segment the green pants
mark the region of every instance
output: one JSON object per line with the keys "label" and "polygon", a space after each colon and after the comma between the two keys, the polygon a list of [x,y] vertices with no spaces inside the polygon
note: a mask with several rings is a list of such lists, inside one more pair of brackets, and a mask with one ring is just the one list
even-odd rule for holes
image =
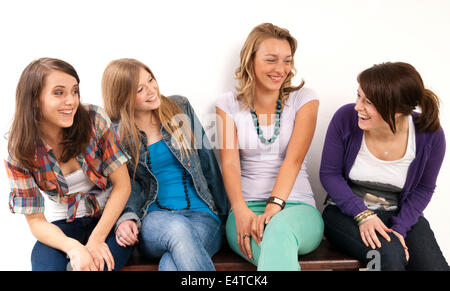
{"label": "green pants", "polygon": [[[248,261],[257,266],[257,270],[262,271],[289,270],[300,270],[300,266],[298,262],[298,255],[306,254],[313,251],[320,243],[322,239],[324,226],[322,218],[318,210],[312,206],[308,204],[300,202],[288,202],[283,210],[273,216],[264,230],[263,238],[259,246],[255,242],[251,237],[252,259],[248,259],[245,255],[242,254],[238,246],[234,212],[230,212],[226,225],[226,236],[231,249]],[[246,205],[257,215],[263,214],[265,209],[265,201],[249,201]]]}

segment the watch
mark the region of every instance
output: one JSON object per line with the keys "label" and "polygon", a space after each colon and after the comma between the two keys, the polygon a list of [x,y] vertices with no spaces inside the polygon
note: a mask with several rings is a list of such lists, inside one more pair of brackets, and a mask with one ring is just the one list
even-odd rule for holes
{"label": "watch", "polygon": [[286,202],[283,200],[274,196],[272,196],[268,198],[266,204],[271,203],[279,205],[282,208],[280,209],[284,209]]}

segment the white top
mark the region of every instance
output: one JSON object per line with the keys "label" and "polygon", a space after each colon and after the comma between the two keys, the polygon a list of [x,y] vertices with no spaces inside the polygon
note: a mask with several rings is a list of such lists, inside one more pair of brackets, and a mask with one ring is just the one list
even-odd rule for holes
{"label": "white top", "polygon": [[385,161],[377,158],[369,152],[365,142],[365,135],[364,133],[361,147],[349,174],[349,179],[356,181],[366,181],[379,183],[388,185],[392,185],[401,189],[404,187],[409,167],[409,166],[414,159],[416,154],[415,131],[412,116],[409,116],[409,124],[408,141],[406,153],[401,159],[393,161]]}
{"label": "white top", "polygon": [[[88,192],[95,186],[93,182],[86,176],[82,169],[80,169],[66,176],[65,177],[69,190],[67,194],[71,194],[79,192]],[[68,219],[68,204],[59,203],[52,200],[47,197],[47,195],[43,195],[45,198],[45,211],[44,213],[47,220],[51,222],[64,219]],[[101,211],[103,211],[107,201],[113,187],[111,187],[95,196],[100,206]],[[79,204],[77,211],[76,218],[83,217],[90,212],[87,210],[84,199],[82,199]]]}
{"label": "white top", "polygon": [[[236,92],[229,92],[220,97],[215,105],[229,115],[233,120],[236,125],[237,130],[240,159],[241,172],[242,192],[245,201],[257,201],[266,200],[271,194],[280,168],[284,160],[288,144],[292,134],[296,113],[303,105],[313,100],[319,100],[316,94],[312,89],[306,88],[302,88],[291,93],[285,103],[280,120],[280,133],[274,143],[270,144],[264,144],[259,140],[249,108],[241,108],[241,104],[236,98]],[[307,203],[315,207],[315,203],[312,190],[308,179],[308,175],[306,171],[306,156],[287,201],[299,201]],[[264,136],[267,140],[274,134],[274,123],[267,126],[260,126]],[[274,113],[276,105],[274,103]]]}

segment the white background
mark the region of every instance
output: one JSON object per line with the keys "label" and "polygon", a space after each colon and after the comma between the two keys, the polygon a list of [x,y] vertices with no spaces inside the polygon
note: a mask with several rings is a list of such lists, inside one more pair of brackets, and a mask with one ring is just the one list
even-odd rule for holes
{"label": "white background", "polygon": [[[332,115],[341,105],[354,101],[357,87],[356,77],[358,73],[374,64],[387,61],[402,61],[412,63],[421,74],[426,85],[441,97],[441,120],[448,137],[450,126],[450,86],[448,81],[450,62],[450,0],[364,1],[360,0],[318,1],[248,1],[244,0],[212,1],[191,0],[187,1],[55,1],[41,0],[37,1],[0,1],[0,108],[1,158],[6,157],[7,142],[2,136],[9,130],[14,110],[15,89],[22,70],[34,59],[45,56],[60,58],[72,64],[79,72],[82,102],[101,105],[100,84],[103,71],[110,60],[125,57],[135,58],[147,64],[155,74],[164,95],[180,94],[188,97],[204,125],[209,113],[214,111],[214,102],[221,94],[235,87],[234,71],[238,64],[240,48],[251,29],[260,23],[269,22],[289,29],[300,45],[295,58],[298,74],[296,85],[302,77],[308,87],[315,89],[320,98],[319,118],[316,133],[308,157],[308,170],[316,197],[318,208],[322,209],[325,193],[319,181],[318,174],[322,146],[327,127]],[[30,270],[30,253],[35,241],[29,230],[23,215],[10,213],[8,209],[9,186],[4,169],[0,171],[0,270]],[[449,155],[447,154],[442,167],[434,196],[425,212],[445,256],[450,261],[450,230]]]}

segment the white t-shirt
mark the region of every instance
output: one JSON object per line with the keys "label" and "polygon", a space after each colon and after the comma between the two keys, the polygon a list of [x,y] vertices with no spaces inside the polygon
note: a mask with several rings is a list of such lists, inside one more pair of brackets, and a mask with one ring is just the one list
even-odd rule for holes
{"label": "white t-shirt", "polygon": [[[83,171],[84,170],[80,169],[64,177],[69,189],[68,193],[71,194],[79,192],[88,192],[95,186],[93,182],[89,180],[89,179]],[[47,197],[47,195],[43,195],[45,198],[45,207],[44,214],[47,220],[51,222],[68,218],[68,204],[59,203],[52,200]],[[103,211],[107,201],[112,189],[112,186],[99,194],[95,196],[100,206],[101,211]],[[89,213],[84,200],[81,200],[77,209],[76,218],[84,217],[85,215]]]}
{"label": "white t-shirt", "polygon": [[[272,192],[280,168],[284,160],[288,144],[292,134],[296,113],[302,106],[310,101],[319,99],[312,89],[306,88],[302,88],[296,91],[291,92],[282,111],[280,121],[280,133],[274,143],[270,144],[264,144],[259,140],[249,108],[242,108],[240,103],[236,98],[236,92],[229,92],[220,97],[215,105],[229,115],[233,120],[237,129],[239,152],[240,156],[242,193],[245,201],[259,201],[268,199]],[[315,201],[306,170],[306,156],[304,161],[288,198],[288,201],[299,201],[307,203],[315,207]],[[259,126],[263,132],[263,136],[267,139],[271,138],[274,132],[275,123],[267,126]]]}
{"label": "white t-shirt", "polygon": [[414,160],[416,151],[415,136],[415,131],[412,116],[409,116],[409,124],[408,141],[406,153],[401,159],[393,161],[385,161],[377,158],[369,152],[365,142],[365,133],[363,136],[362,145],[349,174],[349,179],[356,181],[366,181],[379,183],[383,184],[392,185],[398,188],[402,189],[405,183],[409,167],[412,161]]}

